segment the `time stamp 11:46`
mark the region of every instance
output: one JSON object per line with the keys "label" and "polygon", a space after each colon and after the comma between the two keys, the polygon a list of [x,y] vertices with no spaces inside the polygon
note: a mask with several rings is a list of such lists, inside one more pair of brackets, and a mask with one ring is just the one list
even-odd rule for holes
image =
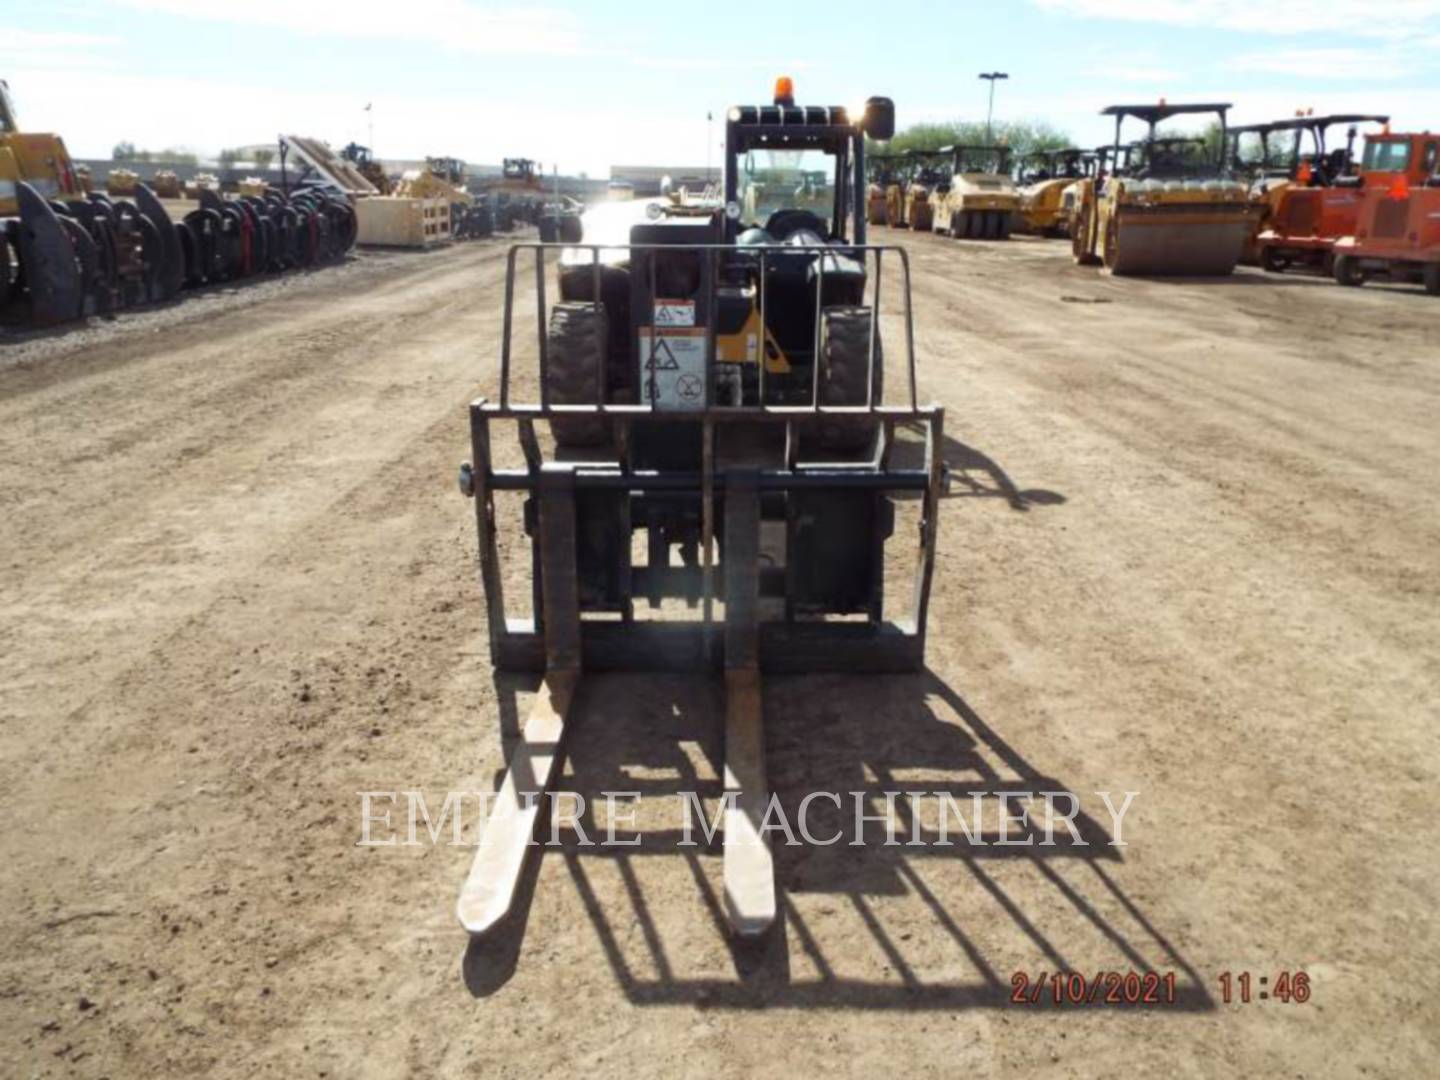
{"label": "time stamp 11:46", "polygon": [[1222,1002],[1226,1004],[1236,1003],[1247,1004],[1255,1000],[1264,1001],[1272,999],[1284,1003],[1304,1004],[1310,1000],[1311,991],[1309,974],[1303,971],[1293,973],[1282,971],[1272,979],[1267,975],[1252,976],[1248,971],[1233,973],[1226,971],[1219,975]]}

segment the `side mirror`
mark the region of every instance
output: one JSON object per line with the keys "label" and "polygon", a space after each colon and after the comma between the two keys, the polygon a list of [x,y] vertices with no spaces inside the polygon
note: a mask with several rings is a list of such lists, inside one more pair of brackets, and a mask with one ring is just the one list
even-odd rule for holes
{"label": "side mirror", "polygon": [[893,101],[885,97],[871,97],[866,100],[864,115],[861,124],[862,130],[874,141],[889,141],[895,134],[895,118]]}

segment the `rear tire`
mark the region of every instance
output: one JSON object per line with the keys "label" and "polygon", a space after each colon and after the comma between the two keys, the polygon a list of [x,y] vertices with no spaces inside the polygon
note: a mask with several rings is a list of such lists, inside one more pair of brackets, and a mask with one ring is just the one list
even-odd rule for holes
{"label": "rear tire", "polygon": [[1265,246],[1260,249],[1259,262],[1261,266],[1266,272],[1279,274],[1284,272],[1290,265],[1290,260],[1282,255],[1274,246]]}
{"label": "rear tire", "polygon": [[1423,269],[1422,278],[1425,291],[1429,296],[1440,296],[1440,263],[1427,263]]}
{"label": "rear tire", "polygon": [[[587,302],[560,302],[552,308],[547,338],[546,392],[551,405],[597,404],[597,380],[603,379],[608,339],[608,322],[604,309]],[[608,444],[612,440],[611,421],[602,417],[577,416],[573,417],[551,417],[551,428],[558,445],[573,447],[590,447]]]}
{"label": "rear tire", "polygon": [[[873,370],[869,365],[872,311],[866,306],[831,306],[822,311],[819,364],[819,404],[823,406],[862,406],[866,404],[866,372],[871,374],[871,404],[879,405],[883,398],[883,351],[877,329]],[[825,417],[815,421],[808,434],[821,449],[834,452],[855,453],[867,451],[873,444],[879,420],[866,417]]]}
{"label": "rear tire", "polygon": [[1336,282],[1343,286],[1354,287],[1362,285],[1366,279],[1354,256],[1343,254],[1335,256],[1333,276]]}
{"label": "rear tire", "polygon": [[1102,248],[1102,261],[1105,269],[1112,274],[1116,272],[1119,262],[1118,239],[1118,226],[1116,218],[1112,215],[1107,223]]}
{"label": "rear tire", "polygon": [[1090,245],[1090,237],[1092,229],[1091,217],[1095,211],[1093,207],[1087,204],[1077,210],[1071,238],[1073,262],[1077,265],[1091,266],[1100,262]]}

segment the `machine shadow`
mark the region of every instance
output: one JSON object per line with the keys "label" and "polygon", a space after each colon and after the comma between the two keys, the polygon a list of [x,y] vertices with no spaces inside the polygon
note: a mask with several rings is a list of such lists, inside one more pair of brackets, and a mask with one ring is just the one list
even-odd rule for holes
{"label": "machine shadow", "polygon": [[1143,281],[1148,284],[1177,287],[1212,284],[1264,289],[1332,286],[1336,283],[1330,278],[1321,274],[1295,271],[1282,274],[1262,272],[1252,267],[1254,273],[1235,273],[1223,276],[1134,275],[1135,280]]}
{"label": "machine shadow", "polygon": [[[949,794],[961,807],[1001,792],[1066,792],[1071,787],[1039,770],[945,682],[929,671],[906,676],[796,676],[767,678],[764,706],[770,788],[792,827],[811,793],[863,793],[868,815],[882,812],[887,792],[896,792],[897,844],[887,847],[882,823],[866,824],[864,846],[852,846],[854,807],[812,797],[806,818],[816,840],[843,833],[840,842],[787,844],[781,831],[772,832],[780,919],[767,935],[750,943],[729,934],[722,894],[723,833],[704,836],[719,807],[723,769],[723,704],[719,684],[675,677],[588,676],[562,789],[585,797],[586,810],[541,857],[562,862],[614,978],[630,1002],[642,1005],[693,1004],[705,1007],[838,1007],[871,1010],[1012,1007],[1013,975],[1023,969],[1043,982],[1049,972],[1174,972],[1176,990],[1162,1008],[1201,1012],[1215,1007],[1203,979],[1117,880],[1122,857],[1106,826],[1083,810],[1074,818],[1079,840],[1059,826],[1048,846],[1038,818],[1006,836],[1036,841],[1030,845],[996,846],[999,830],[987,824],[974,845],[950,823],[954,846],[939,846],[934,813],[917,813],[903,793]],[[466,984],[477,997],[495,992],[508,979],[522,950],[535,859],[511,926],[466,953]],[[625,829],[606,820],[605,792],[638,792],[641,821]],[[1138,1006],[1101,999],[1090,1005],[1063,1005],[1068,1010]],[[681,807],[689,791],[697,810],[686,832]],[[607,826],[634,846],[606,845]]]}
{"label": "machine shadow", "polygon": [[[942,456],[950,478],[950,485],[943,498],[1001,498],[1017,512],[1027,512],[1031,507],[1061,505],[1067,501],[1063,494],[1043,489],[1019,487],[1000,464],[981,450],[945,434],[942,443]],[[892,462],[899,468],[923,468],[923,446],[918,438],[918,428],[908,427],[904,433],[917,437],[897,439],[892,455]]]}

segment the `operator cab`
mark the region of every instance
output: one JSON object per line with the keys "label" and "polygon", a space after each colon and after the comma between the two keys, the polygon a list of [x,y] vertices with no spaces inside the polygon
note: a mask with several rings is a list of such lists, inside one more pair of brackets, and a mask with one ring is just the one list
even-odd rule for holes
{"label": "operator cab", "polygon": [[1440,186],[1440,136],[1426,132],[1422,134],[1393,134],[1387,131],[1367,138],[1361,165],[1361,173],[1366,187],[1394,186],[1403,176],[1405,183],[1420,186]]}
{"label": "operator cab", "polygon": [[725,242],[743,245],[797,243],[865,242],[864,190],[865,182],[864,137],[883,141],[894,135],[894,106],[888,98],[870,97],[859,123],[852,123],[845,107],[796,106],[792,81],[784,76],[777,81],[774,102],[767,106],[735,106],[730,109],[726,123]]}

